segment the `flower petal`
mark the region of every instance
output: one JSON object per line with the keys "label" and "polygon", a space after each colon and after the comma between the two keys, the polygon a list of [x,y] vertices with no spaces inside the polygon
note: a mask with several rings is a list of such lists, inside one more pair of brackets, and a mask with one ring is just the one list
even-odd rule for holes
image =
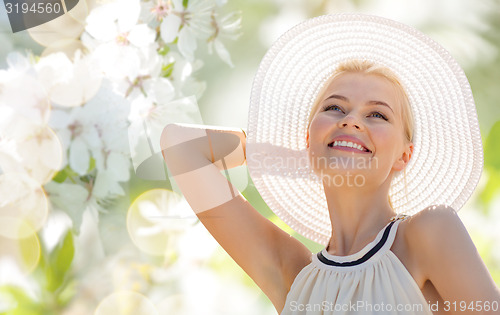
{"label": "flower petal", "polygon": [[141,8],[139,0],[121,0],[117,2],[119,8],[118,27],[118,32],[127,32],[131,30],[137,23],[139,18]]}
{"label": "flower petal", "polygon": [[110,197],[117,195],[126,195],[123,189],[119,183],[109,171],[101,171],[98,172],[92,192],[95,197],[102,199]]}
{"label": "flower petal", "polygon": [[189,28],[190,27],[183,27],[181,31],[179,33],[178,48],[180,53],[189,61],[193,61],[194,59],[194,51],[195,51],[197,47],[196,38],[195,36]]}
{"label": "flower petal", "polygon": [[146,46],[154,42],[155,38],[155,32],[145,24],[142,24],[134,26],[127,37],[131,44],[132,44],[138,47]]}
{"label": "flower petal", "polygon": [[234,66],[231,60],[230,54],[220,40],[216,38],[214,41],[215,48],[217,53],[221,59],[222,60],[231,67],[234,68]]}
{"label": "flower petal", "polygon": [[173,42],[179,33],[179,28],[182,22],[181,18],[176,15],[172,14],[166,16],[163,20],[160,27],[161,37],[166,43],[170,43]]}
{"label": "flower petal", "polygon": [[130,170],[130,162],[129,164],[130,159],[126,157],[122,154],[111,152],[107,158],[107,169],[111,176],[117,181],[121,181],[121,182],[129,180]]}
{"label": "flower petal", "polygon": [[72,169],[80,175],[85,175],[89,167],[90,157],[89,152],[84,142],[79,138],[75,138],[71,144],[70,149],[69,160],[69,164]]}

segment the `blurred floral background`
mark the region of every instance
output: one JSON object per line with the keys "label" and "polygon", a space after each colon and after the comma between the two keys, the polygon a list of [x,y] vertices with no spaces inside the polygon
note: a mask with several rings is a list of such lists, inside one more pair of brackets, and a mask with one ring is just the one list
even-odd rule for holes
{"label": "blurred floral background", "polygon": [[[359,12],[381,15],[416,27],[446,47],[463,67],[470,81],[477,105],[485,155],[485,168],[475,193],[459,214],[496,282],[500,285],[500,110],[497,102],[500,98],[500,2],[495,0],[410,0],[406,1],[388,0],[145,0],[80,0],[75,8],[57,19],[25,31],[12,33],[4,6],[0,11],[0,314],[277,314],[273,306],[253,282],[218,245],[197,219],[168,176],[159,152],[159,133],[168,122],[181,122],[245,128],[252,80],[267,49],[281,34],[304,19],[328,13]],[[314,252],[322,248],[297,234],[278,219],[260,198],[243,166],[230,171],[231,181],[245,183],[240,186],[243,194],[261,213],[302,241]]]}

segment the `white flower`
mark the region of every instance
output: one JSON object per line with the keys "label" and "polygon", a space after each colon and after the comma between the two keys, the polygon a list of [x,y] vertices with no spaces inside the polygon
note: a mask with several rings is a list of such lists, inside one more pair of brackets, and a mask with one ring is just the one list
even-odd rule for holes
{"label": "white flower", "polygon": [[72,107],[81,105],[85,103],[95,95],[99,89],[102,79],[102,75],[97,66],[96,60],[89,56],[82,56],[81,51],[77,50],[75,54],[73,63],[64,53],[56,53],[40,58],[39,62],[35,65],[38,75],[39,80],[45,87],[49,94],[51,100],[55,103],[59,105]]}
{"label": "white flower", "polygon": [[73,224],[73,228],[78,232],[82,221],[82,214],[89,204],[90,194],[88,190],[84,187],[82,185],[70,183],[57,183],[53,181],[45,185],[44,188],[49,198],[52,207],[63,211],[70,217]]}
{"label": "white flower", "polygon": [[0,135],[0,173],[6,173],[6,169],[14,170],[15,173],[22,172],[22,164],[20,163],[22,159],[19,155],[15,141],[12,139],[8,139]]}
{"label": "white flower", "polygon": [[[7,173],[0,175],[0,221],[2,224],[0,231],[0,235],[6,236],[10,238],[17,239],[25,237],[40,229],[45,223],[48,214],[47,199],[44,191],[39,183],[27,175],[20,173]],[[10,223],[6,224],[7,219]]]}
{"label": "white flower", "polygon": [[190,0],[186,9],[182,6],[182,0],[173,0],[174,10],[164,18],[161,24],[160,29],[162,39],[167,43],[171,43],[178,37],[177,45],[180,53],[191,62],[194,58],[194,52],[197,47],[197,38],[206,39],[211,33],[211,17],[215,4],[213,0]]}
{"label": "white flower", "polygon": [[234,67],[230,57],[229,53],[222,43],[221,38],[227,38],[232,40],[236,40],[242,34],[238,32],[241,27],[241,12],[233,12],[221,18],[217,15],[214,14],[213,19],[213,23],[216,25],[214,34],[208,39],[208,50],[211,55],[213,51],[213,46],[215,46],[215,49],[219,57],[226,63],[232,67]]}
{"label": "white flower", "polygon": [[115,43],[107,43],[99,46],[93,53],[96,58],[99,62],[100,67],[105,75],[112,80],[120,80],[124,78],[129,78],[132,80],[138,75],[140,68],[140,58],[137,49],[128,45],[118,45]]}
{"label": "white flower", "polygon": [[[193,96],[174,99],[175,95],[173,87],[167,79],[158,78],[160,79],[150,80],[146,82],[147,97],[140,95],[133,100],[131,104],[131,109],[129,117],[131,124],[128,130],[131,155],[135,170],[137,171],[140,165],[148,159],[161,151],[160,144],[160,136],[165,125],[172,122],[202,123],[202,121],[195,97]],[[159,170],[151,170],[150,174],[158,177],[146,179],[165,179],[165,175],[161,163],[150,165]],[[138,173],[139,178],[145,176]]]}
{"label": "white flower", "polygon": [[[39,183],[44,184],[51,180],[54,174],[61,168],[62,162],[62,147],[60,141],[52,130],[48,126],[28,125],[27,132],[19,133],[8,133],[4,131],[5,140],[12,144],[10,147],[11,151],[1,154],[2,141],[0,136],[0,167],[4,173],[22,173],[28,175]],[[15,146],[15,151],[12,150]]]}
{"label": "white flower", "polygon": [[88,110],[85,110],[85,106],[74,108],[70,113],[60,110],[54,110],[51,116],[51,120],[50,124],[55,127],[63,145],[64,151],[69,151],[68,161],[64,160],[64,166],[67,162],[73,171],[81,175],[86,175],[90,165],[90,150],[99,150],[101,144],[96,126],[92,122],[92,117],[97,117],[98,113],[92,113]]}
{"label": "white flower", "polygon": [[124,182],[129,180],[129,169],[130,165],[129,158],[125,154],[113,152],[110,152],[105,160],[107,164],[104,169],[98,171],[96,177],[92,192],[95,197],[99,199],[104,199],[110,196],[125,195],[125,193],[119,182]]}
{"label": "white flower", "polygon": [[37,79],[32,66],[28,59],[19,53],[10,53],[7,60],[10,69],[0,71],[0,106],[7,106],[13,109],[15,113],[21,115],[37,124],[43,124],[47,122],[50,110],[50,104],[44,88]]}
{"label": "white flower", "polygon": [[164,17],[172,13],[173,5],[171,1],[167,0],[156,0],[154,1],[142,2],[143,6],[144,16],[141,16],[141,20],[148,22],[153,18],[158,21],[163,21]]}
{"label": "white flower", "polygon": [[140,12],[140,1],[136,0],[117,0],[115,1],[106,3],[92,10],[86,20],[87,24],[85,30],[94,38],[102,42],[108,42],[112,41],[123,42],[127,40],[127,36],[137,24]]}
{"label": "white flower", "polygon": [[16,173],[28,175],[41,184],[43,184],[50,180],[55,173],[60,169],[62,160],[62,148],[59,140],[52,130],[45,123],[30,119],[21,114],[12,107],[0,105],[0,167],[3,173]]}
{"label": "white flower", "polygon": [[197,100],[201,98],[206,88],[206,83],[199,81],[192,75],[197,71],[203,67],[203,61],[198,59],[191,62],[182,57],[179,53],[171,50],[164,58],[164,64],[173,64],[172,68],[172,72],[168,78],[172,84],[176,92],[176,97],[180,97],[194,95]]}
{"label": "white flower", "polygon": [[155,47],[152,45],[139,51],[136,55],[138,58],[138,65],[134,72],[125,77],[125,75],[119,79],[114,80],[115,86],[115,90],[121,95],[131,100],[141,94],[147,94],[144,90],[144,82],[150,79],[159,77],[162,69],[162,60],[156,51]]}
{"label": "white flower", "polygon": [[141,7],[139,0],[118,0],[113,2],[107,3],[93,10],[87,19],[86,31],[92,38],[85,36],[81,39],[85,45],[93,50],[93,55],[98,61],[101,69],[108,77],[114,80],[118,80],[126,78],[133,80],[140,74],[142,60],[141,55],[149,56],[149,49],[153,49],[156,47],[155,40],[156,32],[144,24],[137,24]]}
{"label": "white flower", "polygon": [[[85,175],[89,172],[91,154],[95,161],[95,166],[98,171],[103,171],[114,167],[112,163],[107,162],[112,152],[126,156],[128,152],[126,135],[127,121],[127,115],[130,109],[127,101],[112,91],[109,82],[104,81],[98,94],[91,100],[83,106],[72,109],[69,113],[59,110],[54,110],[51,119],[51,125],[56,128],[65,148],[69,150],[69,166],[80,175]],[[116,180],[121,181],[128,180],[128,172],[124,171]],[[118,163],[119,172],[123,171],[122,163]]]}

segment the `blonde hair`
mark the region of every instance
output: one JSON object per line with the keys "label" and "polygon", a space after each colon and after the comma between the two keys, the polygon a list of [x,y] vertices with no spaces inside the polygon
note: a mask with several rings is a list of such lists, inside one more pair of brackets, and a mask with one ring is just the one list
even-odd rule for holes
{"label": "blonde hair", "polygon": [[[408,96],[398,77],[393,71],[386,67],[366,60],[351,59],[340,63],[333,73],[325,83],[318,94],[308,118],[308,125],[307,130],[309,130],[310,125],[318,106],[322,100],[320,98],[328,87],[330,82],[339,76],[346,73],[358,73],[378,76],[387,79],[396,89],[397,97],[401,105],[401,117],[403,124],[403,129],[406,142],[413,142],[414,124],[414,120]],[[405,191],[406,189],[406,176],[405,167],[404,171]],[[390,197],[387,198],[392,209],[393,207]]]}

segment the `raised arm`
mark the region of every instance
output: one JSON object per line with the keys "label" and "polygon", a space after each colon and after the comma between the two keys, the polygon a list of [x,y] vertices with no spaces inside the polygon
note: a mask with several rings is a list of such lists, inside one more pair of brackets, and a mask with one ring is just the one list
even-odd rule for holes
{"label": "raised arm", "polygon": [[[240,194],[220,173],[223,168],[228,169],[245,164],[244,146],[246,141],[243,132],[239,129],[218,127],[202,125],[176,124],[170,124],[165,127],[161,137],[161,143],[162,153],[168,168],[192,209],[198,214],[230,201]],[[212,163],[212,152],[214,163]],[[210,143],[212,148],[210,151]]]}
{"label": "raised arm", "polygon": [[[259,213],[221,173],[224,168],[228,169],[245,163],[245,134],[239,129],[200,125],[170,124],[165,127],[161,139],[162,152],[168,167],[184,196],[202,223],[216,240],[235,261],[254,281],[269,298],[278,311],[282,309],[290,284],[290,275],[296,275],[310,257],[310,251],[301,243],[279,228]],[[292,261],[289,257],[296,257]]]}

